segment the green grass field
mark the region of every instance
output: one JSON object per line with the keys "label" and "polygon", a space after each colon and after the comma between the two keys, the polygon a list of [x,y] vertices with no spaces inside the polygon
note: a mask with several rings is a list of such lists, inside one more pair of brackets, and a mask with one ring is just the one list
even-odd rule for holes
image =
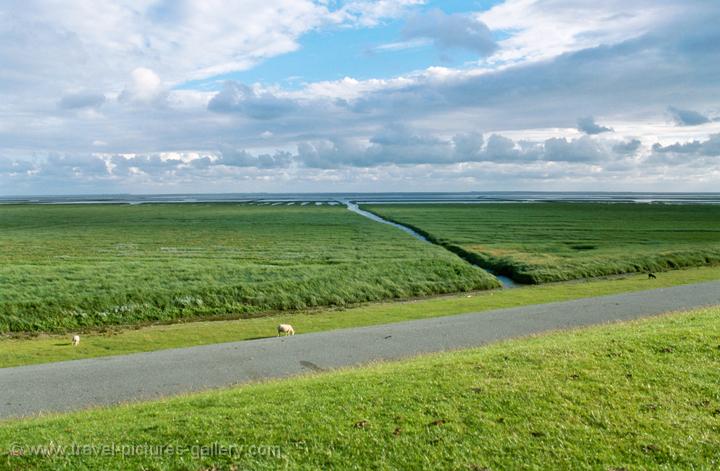
{"label": "green grass field", "polygon": [[643,275],[629,275],[606,280],[593,280],[555,284],[535,285],[509,290],[495,290],[398,302],[373,303],[346,309],[321,309],[317,311],[285,313],[249,319],[183,322],[166,325],[152,325],[139,327],[107,329],[83,332],[81,345],[72,348],[69,335],[15,335],[0,339],[0,368],[6,367],[95,357],[252,339],[276,335],[277,323],[291,322],[299,334],[435,317],[583,298],[709,281],[720,279],[720,267],[698,267],[659,274],[657,280],[649,280]]}
{"label": "green grass field", "polygon": [[715,469],[720,465],[720,307],[625,323],[509,341],[477,349],[425,356],[409,360],[199,394],[148,403],[0,423],[0,463],[9,469],[213,469],[335,469]]}
{"label": "green grass field", "polygon": [[468,260],[523,283],[540,283],[634,272],[655,271],[720,263],[720,205],[692,205],[577,203],[474,204],[366,205],[362,207],[386,218],[411,227]]}
{"label": "green grass field", "polygon": [[498,286],[497,280],[441,248],[417,241],[400,230],[354,215],[342,207],[256,206],[242,204],[156,204],[146,205],[0,205],[0,332],[60,332],[89,327],[212,317],[250,317],[274,311],[283,311],[490,288]]}

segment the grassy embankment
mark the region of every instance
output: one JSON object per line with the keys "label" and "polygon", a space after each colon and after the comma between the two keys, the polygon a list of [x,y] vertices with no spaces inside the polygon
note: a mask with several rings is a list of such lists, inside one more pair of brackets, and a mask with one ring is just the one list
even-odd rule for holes
{"label": "grassy embankment", "polygon": [[139,352],[273,336],[278,323],[291,322],[300,334],[305,333],[451,315],[605,295],[715,280],[720,279],[720,267],[702,267],[668,272],[658,275],[658,280],[649,280],[643,275],[630,275],[617,279],[584,281],[567,283],[529,286],[510,290],[483,292],[401,302],[377,303],[340,310],[327,309],[310,312],[277,314],[267,317],[221,321],[191,322],[168,325],[154,325],[137,328],[122,328],[105,332],[83,332],[80,347],[72,348],[69,335],[44,335],[25,338],[7,338],[0,340],[0,367],[5,367]]}
{"label": "grassy embankment", "polygon": [[244,204],[156,204],[148,205],[0,205],[0,332],[62,332],[93,327],[204,318],[253,317],[273,311],[285,311],[491,288],[499,285],[495,278],[442,249],[413,239],[399,230],[350,213],[344,207],[256,206]]}
{"label": "grassy embankment", "polygon": [[468,260],[523,283],[539,283],[635,272],[656,271],[720,263],[720,205],[701,205],[540,203],[536,204],[480,204],[364,205],[363,208],[388,219],[408,226]]}
{"label": "grassy embankment", "polygon": [[[409,360],[144,403],[26,420],[7,421],[0,424],[0,463],[11,469],[199,469],[203,468],[280,469],[717,469],[720,464],[720,344],[720,307],[625,323],[509,341],[477,349],[425,356]],[[56,451],[74,445],[86,452],[73,457]],[[115,446],[116,457],[90,453],[105,446]],[[32,448],[50,450],[51,456],[34,455]]]}

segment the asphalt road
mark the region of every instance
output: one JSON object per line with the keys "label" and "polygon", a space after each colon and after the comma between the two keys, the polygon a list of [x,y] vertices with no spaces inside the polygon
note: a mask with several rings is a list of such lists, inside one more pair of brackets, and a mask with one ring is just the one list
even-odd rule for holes
{"label": "asphalt road", "polygon": [[284,337],[227,343],[118,356],[0,369],[0,418],[8,418],[149,399],[180,393],[227,386],[257,380],[294,375],[309,371],[320,371],[378,360],[392,360],[417,354],[478,346],[496,341],[545,331],[634,319],[671,311],[720,304],[720,281],[640,292],[429,319]]}

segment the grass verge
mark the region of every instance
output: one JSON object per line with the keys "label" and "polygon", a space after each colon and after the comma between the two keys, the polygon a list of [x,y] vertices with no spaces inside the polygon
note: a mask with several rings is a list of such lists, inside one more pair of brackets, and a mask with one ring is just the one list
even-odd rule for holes
{"label": "grass verge", "polygon": [[[716,469],[720,464],[720,344],[720,307],[627,323],[603,326],[509,341],[477,349],[430,355],[409,360],[187,396],[155,402],[24,420],[7,421],[0,424],[0,463],[11,469],[198,469],[202,468],[281,469]],[[102,455],[102,449],[115,450],[116,456]]]}
{"label": "grass verge", "polygon": [[0,341],[0,367],[5,367],[139,352],[259,338],[275,335],[275,328],[279,322],[291,322],[300,334],[337,329],[364,326],[418,319],[560,301],[715,280],[720,279],[720,267],[703,267],[662,273],[657,280],[649,280],[644,275],[630,275],[621,278],[524,287],[510,290],[484,292],[402,302],[372,304],[344,310],[325,310],[309,313],[286,314],[260,318],[147,326],[103,333],[90,331],[83,334],[80,347],[70,347],[70,336],[44,335],[28,338],[6,338]]}

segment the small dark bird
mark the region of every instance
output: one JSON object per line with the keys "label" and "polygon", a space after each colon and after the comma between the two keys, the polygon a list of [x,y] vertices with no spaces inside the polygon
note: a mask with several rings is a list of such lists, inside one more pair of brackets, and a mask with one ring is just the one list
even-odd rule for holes
{"label": "small dark bird", "polygon": [[655,274],[653,273],[648,273],[648,278],[651,279],[655,279],[657,278]]}

